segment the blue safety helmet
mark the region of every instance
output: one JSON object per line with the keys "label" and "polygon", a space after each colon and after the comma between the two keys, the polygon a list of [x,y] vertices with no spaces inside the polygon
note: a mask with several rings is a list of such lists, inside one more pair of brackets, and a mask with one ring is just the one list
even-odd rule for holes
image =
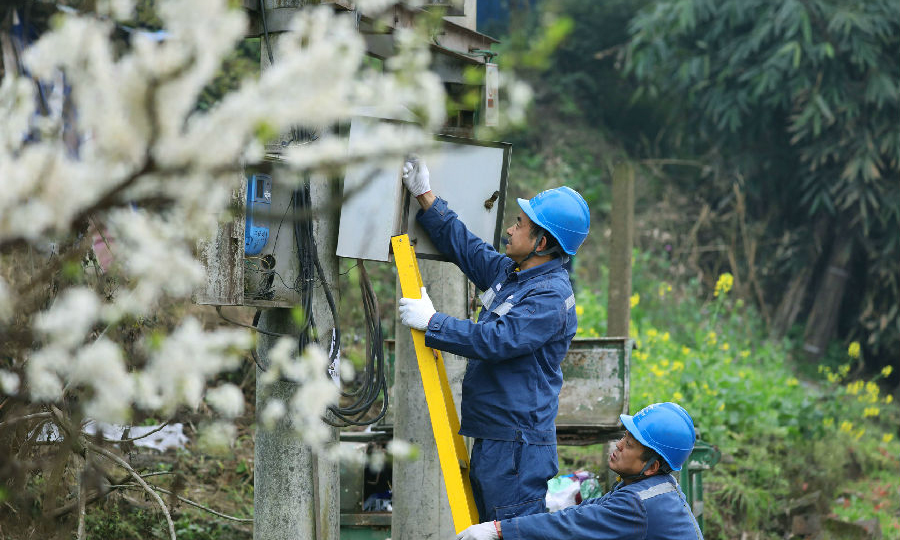
{"label": "blue safety helmet", "polygon": [[671,402],[651,404],[632,416],[621,414],[620,418],[626,429],[643,445],[656,451],[669,465],[673,471],[679,471],[689,456],[693,448],[696,437],[692,418],[683,407]]}
{"label": "blue safety helmet", "polygon": [[541,192],[529,200],[518,198],[518,204],[530,219],[550,233],[559,243],[564,252],[570,255],[574,255],[587,236],[590,225],[590,215],[587,203],[579,193],[568,187],[564,186]]}

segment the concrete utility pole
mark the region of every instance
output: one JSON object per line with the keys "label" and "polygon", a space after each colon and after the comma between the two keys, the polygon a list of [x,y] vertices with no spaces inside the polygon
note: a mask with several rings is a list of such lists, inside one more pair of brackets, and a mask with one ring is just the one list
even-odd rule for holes
{"label": "concrete utility pole", "polygon": [[[396,318],[396,346],[394,406],[394,437],[412,442],[419,447],[419,458],[414,461],[395,461],[393,467],[393,509],[391,525],[391,539],[396,540],[448,539],[455,535],[452,518],[418,366],[409,330]],[[451,263],[423,260],[419,260],[421,276],[436,309],[458,318],[466,318],[467,284],[465,276]],[[466,364],[465,359],[448,353],[442,353],[458,414],[462,381]]]}
{"label": "concrete utility pole", "polygon": [[616,165],[613,175],[611,229],[609,278],[608,295],[608,318],[607,335],[613,337],[627,337],[629,333],[632,262],[632,254],[634,227],[634,170],[629,162],[623,161]]}
{"label": "concrete utility pole", "polygon": [[[317,454],[299,441],[287,421],[282,421],[274,430],[259,427],[256,433],[254,479],[254,540],[339,540],[339,465],[338,461]],[[320,261],[332,293],[337,301],[336,277],[337,273],[335,209],[330,207],[334,200],[335,184],[330,178],[312,176],[311,181],[311,198],[314,216],[314,236]],[[274,23],[269,29],[268,41],[273,55],[284,25],[279,23],[305,3],[300,0],[265,0],[266,18]],[[334,322],[321,286],[314,289],[312,309],[322,344],[327,349]],[[258,328],[271,332],[299,335],[289,309],[264,309]],[[284,381],[264,388],[257,384],[256,411],[262,411],[271,400],[290,401],[298,386]],[[268,352],[278,339],[260,334],[258,355],[263,366],[268,365]],[[270,64],[266,42],[263,38],[260,69],[266,70]],[[302,178],[278,178],[279,170],[275,169],[274,181],[293,181],[300,185]],[[338,430],[333,429],[331,442],[338,443]]]}

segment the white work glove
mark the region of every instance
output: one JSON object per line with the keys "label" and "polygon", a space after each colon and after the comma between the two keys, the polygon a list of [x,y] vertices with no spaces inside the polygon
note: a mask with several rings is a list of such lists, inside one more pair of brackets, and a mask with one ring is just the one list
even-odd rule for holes
{"label": "white work glove", "polygon": [[498,540],[499,538],[496,527],[493,521],[481,523],[472,525],[456,535],[456,540]]}
{"label": "white work glove", "polygon": [[402,178],[404,186],[408,189],[413,196],[417,197],[427,192],[431,191],[430,182],[430,174],[423,160],[416,158],[410,158],[404,164],[402,171]]}
{"label": "white work glove", "polygon": [[426,329],[430,319],[436,312],[430,299],[426,291],[426,287],[421,287],[421,299],[403,298],[400,299],[399,312],[402,324],[411,328],[424,331]]}

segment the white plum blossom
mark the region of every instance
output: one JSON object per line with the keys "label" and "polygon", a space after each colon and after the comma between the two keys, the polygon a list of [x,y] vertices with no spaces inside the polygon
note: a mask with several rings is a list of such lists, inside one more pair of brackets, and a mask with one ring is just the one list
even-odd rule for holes
{"label": "white plum blossom", "polygon": [[137,388],[136,403],[143,408],[154,410],[159,409],[170,412],[183,405],[195,410],[201,401],[207,380],[224,371],[235,369],[240,363],[239,351],[247,349],[252,342],[248,331],[235,329],[218,329],[214,331],[204,331],[199,321],[189,316],[169,336],[162,344],[150,351],[150,359],[145,370],[137,374]]}
{"label": "white plum blossom", "polygon": [[92,388],[92,395],[85,405],[84,411],[87,416],[98,421],[114,423],[126,422],[130,416],[130,407],[134,392],[134,381],[126,369],[120,347],[108,339],[102,338],[80,349],[69,367],[68,380],[70,384],[81,385]]}
{"label": "white plum blossom", "polygon": [[41,313],[36,317],[34,326],[36,330],[56,345],[66,348],[72,348],[84,341],[87,333],[99,318],[101,303],[96,294],[90,289],[80,287],[69,289],[56,299],[50,309]]}
{"label": "white plum blossom", "polygon": [[219,421],[206,424],[200,428],[198,446],[207,452],[214,454],[225,454],[230,448],[237,436],[237,429],[233,424]]}
{"label": "white plum blossom", "polygon": [[380,450],[374,450],[369,457],[369,461],[368,464],[370,469],[376,473],[382,471],[387,461],[386,456],[384,452]]}
{"label": "white plum blossom", "polygon": [[206,396],[206,401],[211,407],[222,415],[228,418],[233,418],[241,415],[244,410],[244,397],[243,393],[239,387],[229,383],[225,383],[213,389],[208,390]]}
{"label": "white plum blossom", "polygon": [[20,385],[20,378],[18,374],[0,369],[0,392],[6,395],[14,395],[18,394]]}
{"label": "white plum blossom", "polygon": [[279,401],[262,411],[263,426],[270,428],[285,415],[289,417],[291,426],[306,443],[314,447],[320,447],[331,438],[331,429],[319,419],[325,415],[328,406],[336,403],[340,394],[339,388],[335,385],[328,375],[329,358],[317,344],[309,344],[302,353],[298,356],[296,341],[282,336],[269,351],[268,357],[269,363],[267,370],[259,375],[259,382],[265,385],[272,384],[280,380],[297,384],[297,388],[286,406]]}
{"label": "white plum blossom", "polygon": [[356,371],[354,366],[353,366],[352,362],[340,362],[340,379],[345,382],[350,382],[354,380]]}
{"label": "white plum blossom", "polygon": [[143,211],[125,209],[110,212],[108,226],[116,240],[116,248],[113,255],[122,266],[125,274],[134,278],[135,287],[127,294],[120,294],[114,306],[124,313],[144,314],[152,310],[162,295],[167,294],[175,297],[188,295],[204,279],[205,273],[202,265],[191,253],[182,236],[183,230],[179,223],[163,219]]}
{"label": "white plum blossom", "polygon": [[418,454],[418,447],[402,439],[393,439],[387,443],[386,451],[395,458],[404,459],[410,459],[414,457]]}
{"label": "white plum blossom", "polygon": [[289,411],[294,429],[302,439],[306,443],[313,447],[319,447],[327,442],[331,437],[331,429],[319,419],[325,414],[328,405],[336,403],[339,396],[339,390],[333,382],[324,376],[314,380],[309,380],[299,387],[289,402]]}
{"label": "white plum blossom", "polygon": [[259,418],[262,425],[265,429],[275,429],[276,425],[287,413],[287,409],[283,401],[275,399],[269,399],[266,403],[263,410],[259,412]]}
{"label": "white plum blossom", "polygon": [[53,402],[62,398],[63,382],[59,374],[65,374],[71,358],[69,351],[57,346],[51,346],[39,350],[34,353],[26,364],[26,376],[31,399],[38,402]]}

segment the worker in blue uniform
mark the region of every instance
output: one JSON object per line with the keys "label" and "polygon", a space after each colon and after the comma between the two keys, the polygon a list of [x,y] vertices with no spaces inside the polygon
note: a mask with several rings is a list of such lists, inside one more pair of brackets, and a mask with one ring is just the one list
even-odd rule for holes
{"label": "worker in blue uniform", "polygon": [[633,416],[620,415],[626,433],[616,444],[608,462],[609,467],[622,478],[608,494],[556,512],[486,522],[473,525],[458,534],[456,540],[702,540],[702,534],[682,491],[671,472],[680,470],[690,455],[695,441],[693,421],[687,411],[675,403],[667,402],[649,405]]}
{"label": "worker in blue uniform", "polygon": [[577,330],[574,295],[563,264],[568,256],[574,254],[588,234],[590,221],[588,205],[577,192],[567,187],[546,190],[529,200],[517,199],[521,210],[515,224],[507,229],[508,241],[504,255],[470,232],[443,200],[431,193],[429,170],[422,160],[406,162],[402,181],[422,206],[417,218],[437,248],[456,264],[483,293],[478,323],[437,312],[423,287],[421,299],[400,299],[401,323],[424,332],[426,346],[469,358],[462,386],[460,434],[473,438],[469,475],[478,512],[482,521],[545,512],[547,481],[558,473],[555,423],[562,380],[561,363]]}

